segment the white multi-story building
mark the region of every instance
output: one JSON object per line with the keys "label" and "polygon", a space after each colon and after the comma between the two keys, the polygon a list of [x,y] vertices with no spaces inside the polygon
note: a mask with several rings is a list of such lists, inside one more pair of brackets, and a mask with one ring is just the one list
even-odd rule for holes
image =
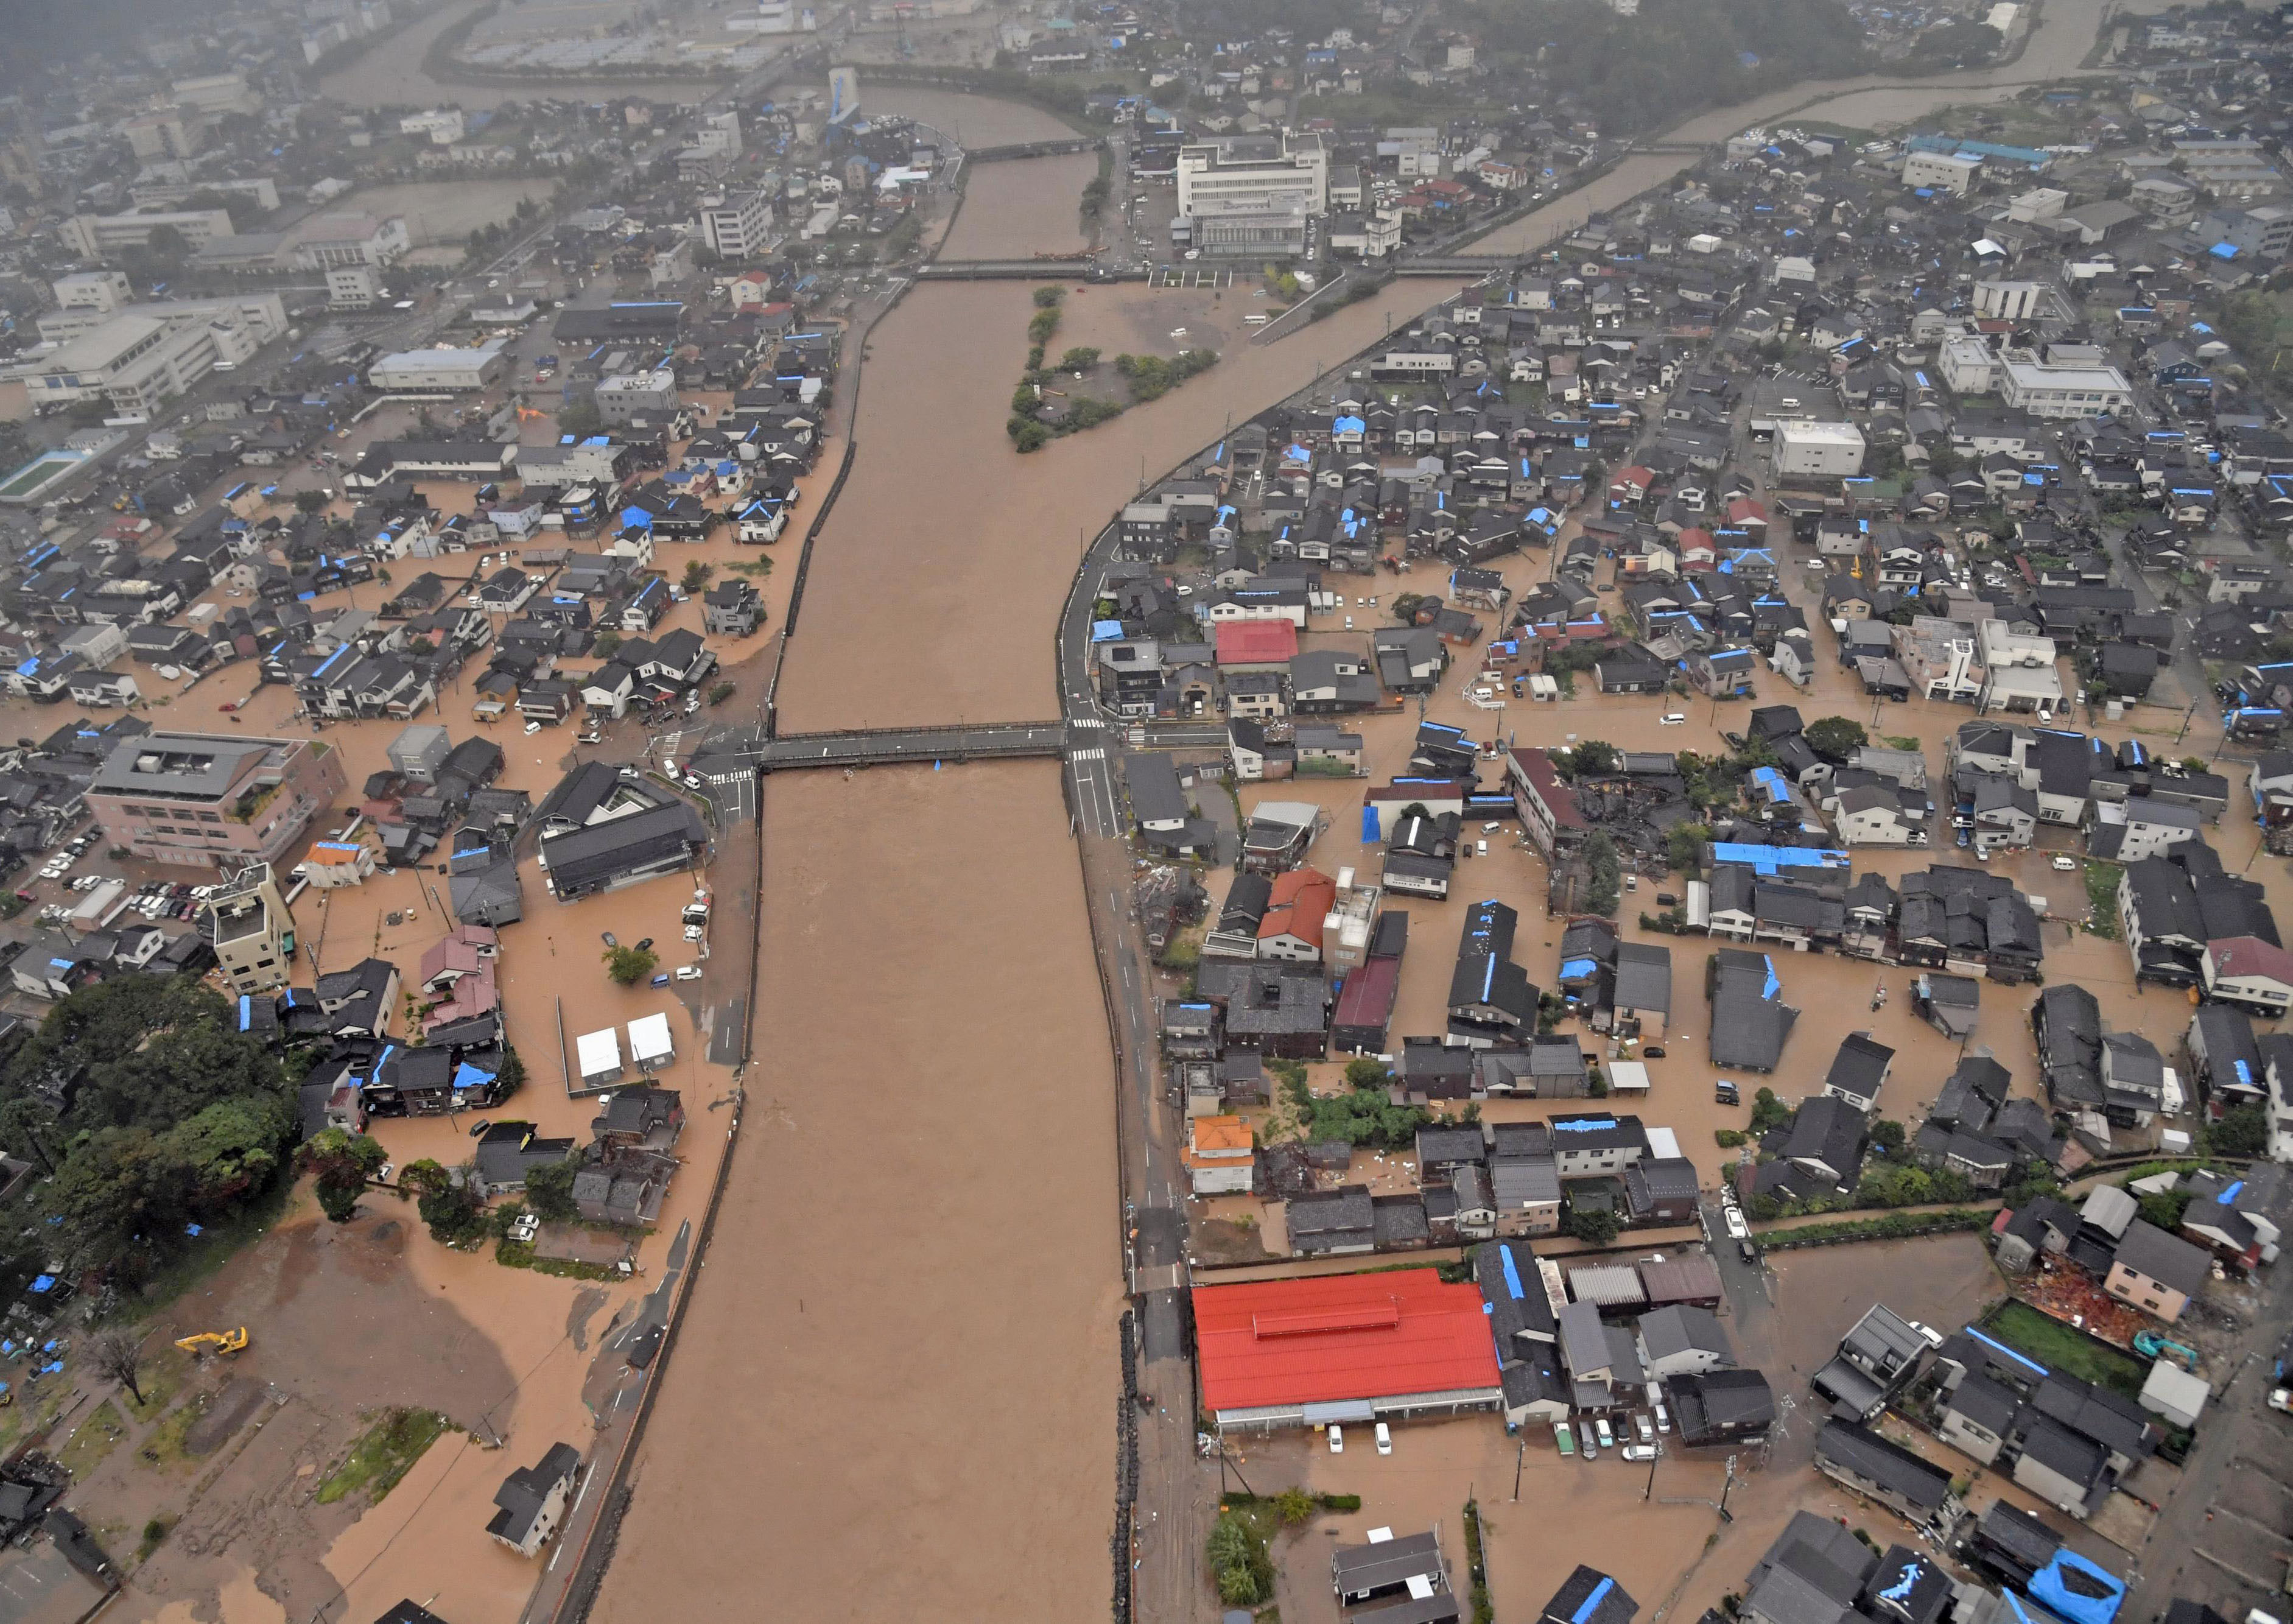
{"label": "white multi-story building", "polygon": [[1225,137],[1180,147],[1177,170],[1179,214],[1195,219],[1246,214],[1317,215],[1325,211],[1329,166],[1327,153],[1317,134],[1285,131],[1280,134]]}
{"label": "white multi-story building", "polygon": [[1914,152],[1906,157],[1901,183],[1908,188],[1945,189],[1957,195],[1965,195],[1981,168],[1981,158],[1973,154]]}
{"label": "white multi-story building", "polygon": [[274,179],[265,176],[240,178],[204,177],[196,182],[187,181],[140,180],[129,188],[129,200],[138,207],[160,207],[178,206],[200,191],[247,197],[265,214],[277,209],[280,201]]}
{"label": "white multi-story building", "polygon": [[243,74],[235,72],[174,80],[171,88],[174,101],[211,115],[231,113],[253,115],[263,111],[262,97],[249,86]]}
{"label": "white multi-story building", "polygon": [[363,264],[330,267],[327,272],[328,300],[330,308],[357,310],[369,307],[378,296],[380,288],[378,274],[373,266]]}
{"label": "white multi-story building", "polygon": [[130,303],[107,310],[86,304],[70,304],[41,316],[37,324],[43,341],[60,345],[96,331],[117,315],[134,315],[163,322],[172,327],[222,322],[246,328],[259,345],[282,336],[288,329],[282,296],[273,292],[249,292],[215,297]]}
{"label": "white multi-story building", "polygon": [[1850,423],[1784,421],[1777,426],[1772,443],[1773,470],[1779,475],[1795,475],[1830,477],[1852,477],[1860,475],[1866,450],[1864,438],[1859,429]]}
{"label": "white multi-story building", "polygon": [[2040,281],[1986,279],[1974,284],[1974,308],[1977,317],[2023,321],[2040,313],[2045,305],[2046,285]]}
{"label": "white multi-story building", "polygon": [[693,150],[733,158],[743,150],[742,136],[737,110],[729,110],[704,114],[695,133]]}
{"label": "white multi-story building", "polygon": [[402,216],[377,217],[361,214],[329,214],[314,218],[298,231],[293,263],[300,269],[323,270],[335,265],[358,264],[383,266],[394,262],[410,249],[410,238]]}
{"label": "white multi-story building", "polygon": [[1948,387],[1960,395],[1985,394],[1990,391],[1994,381],[1995,356],[1986,341],[1975,336],[1959,336],[1945,340],[1939,353],[1939,369]]}
{"label": "white multi-story building", "polygon": [[1997,388],[2004,404],[2047,418],[2079,418],[2124,410],[2134,398],[2127,378],[2116,367],[2089,357],[2090,349],[2073,357],[2061,354],[2062,346],[2051,346],[2044,359],[2034,351],[2010,348],[2000,356],[1997,365]]}
{"label": "white multi-story building", "polygon": [[121,412],[147,412],[180,395],[220,362],[236,365],[252,356],[260,346],[259,337],[227,318],[177,324],[123,313],[32,361],[25,375],[28,396],[36,409],[53,409],[91,399],[106,398]]}
{"label": "white multi-story building", "polygon": [[[107,316],[132,302],[132,288],[126,273],[115,271],[97,271],[75,273],[53,280],[52,290],[61,310],[92,312]],[[55,337],[43,325],[43,335]]]}
{"label": "white multi-story building", "polygon": [[174,230],[195,251],[214,239],[234,235],[231,220],[226,210],[214,210],[160,211],[101,215],[85,214],[73,215],[57,229],[60,240],[69,251],[83,258],[101,260],[124,248],[147,247],[155,232],[165,227]]}
{"label": "white multi-story building", "polygon": [[761,192],[750,191],[704,199],[698,210],[701,240],[722,260],[737,261],[765,252],[775,218],[771,204]]}
{"label": "white multi-story building", "polygon": [[400,134],[425,135],[432,145],[446,147],[461,141],[466,131],[466,119],[458,107],[446,107],[402,116],[399,124]]}

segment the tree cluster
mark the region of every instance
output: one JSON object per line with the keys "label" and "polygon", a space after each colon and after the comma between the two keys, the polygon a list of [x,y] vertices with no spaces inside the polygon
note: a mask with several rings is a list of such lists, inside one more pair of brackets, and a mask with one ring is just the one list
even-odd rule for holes
{"label": "tree cluster", "polygon": [[[52,1222],[42,1248],[134,1284],[181,1248],[189,1226],[227,1220],[267,1191],[286,1167],[297,1125],[295,1090],[262,1042],[239,1032],[227,1003],[193,978],[134,976],[94,984],[63,999],[9,1060],[0,1080],[0,1144],[53,1173],[38,1197]],[[59,1117],[43,1101],[68,1095],[70,1107]]]}

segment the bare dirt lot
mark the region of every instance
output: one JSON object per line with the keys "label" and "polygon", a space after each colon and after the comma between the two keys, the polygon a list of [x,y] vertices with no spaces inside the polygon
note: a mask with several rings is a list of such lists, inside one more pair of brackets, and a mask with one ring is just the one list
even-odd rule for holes
{"label": "bare dirt lot", "polygon": [[[708,1611],[725,1596],[806,1587],[827,1619],[873,1619],[927,1613],[1067,1621],[1106,1585],[1117,1380],[1114,1333],[1121,1291],[1106,1032],[1053,767],[1011,766],[776,775],[769,784],[758,1069],[725,1207],[639,1463],[636,1493],[595,1616],[604,1624]],[[1019,1529],[1030,1555],[1010,1559]]]}
{"label": "bare dirt lot", "polygon": [[522,200],[547,200],[555,185],[550,180],[535,178],[489,180],[469,179],[394,184],[364,188],[344,196],[328,206],[330,212],[359,211],[377,216],[403,215],[413,247],[458,246],[477,228],[508,221]]}

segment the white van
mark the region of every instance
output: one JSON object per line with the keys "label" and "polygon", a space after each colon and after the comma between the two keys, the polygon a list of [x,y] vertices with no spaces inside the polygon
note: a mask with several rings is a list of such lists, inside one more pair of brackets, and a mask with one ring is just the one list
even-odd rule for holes
{"label": "white van", "polygon": [[1270,321],[1270,316],[1260,312],[1247,316],[1244,319],[1245,327],[1263,327]]}
{"label": "white van", "polygon": [[1667,726],[1684,725],[1687,719],[1684,713],[1673,712],[1663,715],[1660,719],[1661,725]]}

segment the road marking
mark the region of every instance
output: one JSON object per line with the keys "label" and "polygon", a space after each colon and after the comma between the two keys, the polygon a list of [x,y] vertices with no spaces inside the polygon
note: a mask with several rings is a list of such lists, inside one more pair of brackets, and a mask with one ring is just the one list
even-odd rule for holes
{"label": "road marking", "polygon": [[1070,752],[1070,759],[1075,762],[1100,761],[1106,759],[1106,751],[1102,748],[1078,749]]}

